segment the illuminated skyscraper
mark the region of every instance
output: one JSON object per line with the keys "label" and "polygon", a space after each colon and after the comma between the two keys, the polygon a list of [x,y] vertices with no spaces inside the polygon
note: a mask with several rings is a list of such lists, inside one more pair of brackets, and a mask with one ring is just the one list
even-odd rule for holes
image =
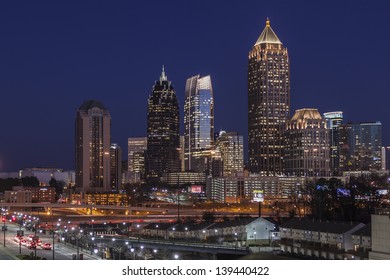
{"label": "illuminated skyscraper", "polygon": [[83,192],[103,192],[111,190],[110,183],[110,140],[111,118],[108,110],[101,102],[94,100],[88,100],[83,103],[77,112],[76,121],[75,143],[76,145],[76,187]]}
{"label": "illuminated skyscraper", "polygon": [[214,147],[214,109],[213,90],[210,76],[201,77],[198,75],[190,78],[186,80],[185,97],[184,119],[185,133],[185,169],[192,171],[202,172],[206,170],[207,162],[211,155],[211,151]]}
{"label": "illuminated skyscraper", "polygon": [[180,159],[179,155],[180,145],[179,122],[179,107],[175,91],[171,83],[172,82],[168,80],[163,67],[161,77],[155,84],[148,100],[147,131],[147,148],[145,160],[145,165],[146,179],[149,181],[158,181],[164,173],[176,172],[180,171]]}
{"label": "illuminated skyscraper", "polygon": [[323,114],[327,123],[327,125],[330,130],[330,140],[329,138],[330,146],[330,155],[331,159],[330,164],[331,168],[332,176],[337,176],[341,175],[340,172],[340,146],[339,127],[343,122],[343,112],[339,111],[335,111],[337,112],[328,112]]}
{"label": "illuminated skyscraper", "polygon": [[110,149],[110,173],[111,189],[117,191],[120,189],[122,180],[122,151],[119,145],[112,143]]}
{"label": "illuminated skyscraper", "polygon": [[306,176],[311,177],[326,176],[330,176],[329,132],[326,122],[317,109],[301,109],[296,111],[291,120],[287,122],[285,155],[285,174],[292,176]]}
{"label": "illuminated skyscraper", "polygon": [[147,148],[147,137],[133,137],[128,139],[128,163],[129,183],[136,183],[141,181],[144,179],[145,169],[145,152]]}
{"label": "illuminated skyscraper", "polygon": [[229,132],[221,131],[219,136],[216,141],[216,146],[220,153],[222,158],[223,166],[223,175],[226,176],[232,175],[238,172],[243,172],[244,168],[244,149],[243,136],[238,134],[237,132]]}
{"label": "illuminated skyscraper", "polygon": [[290,70],[288,52],[274,32],[270,25],[270,21],[267,18],[266,26],[252,49],[249,53],[248,62],[248,134],[249,164],[251,172],[267,176],[275,176],[283,173],[283,135],[290,112]]}
{"label": "illuminated skyscraper", "polygon": [[340,167],[341,171],[372,170],[382,170],[382,123],[378,121],[376,122],[357,123],[351,124],[353,123],[345,124],[340,126]]}

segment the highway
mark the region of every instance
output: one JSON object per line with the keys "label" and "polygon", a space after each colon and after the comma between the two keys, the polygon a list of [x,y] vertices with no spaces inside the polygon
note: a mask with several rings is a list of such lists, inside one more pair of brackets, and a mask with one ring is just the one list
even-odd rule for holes
{"label": "highway", "polygon": [[[21,255],[30,255],[32,252],[35,256],[35,249],[29,249],[24,246],[19,247],[19,243],[15,242],[14,240],[17,230],[19,230],[19,225],[14,223],[6,223],[7,228],[6,235],[6,248],[4,248],[4,232],[1,232],[0,240],[1,240],[0,247],[0,260],[9,259],[16,259],[15,256],[20,255],[19,251],[21,248]],[[54,246],[55,257],[54,255],[55,260],[72,260],[72,255],[75,254],[77,249],[70,245],[55,241]],[[36,256],[49,260],[53,259],[53,250],[44,250],[37,246],[36,252]],[[84,252],[80,250],[80,254],[83,254],[85,260],[101,259],[95,255],[91,255],[90,252]],[[47,242],[52,244],[52,237],[48,234],[40,234],[39,237],[43,242]],[[24,235],[27,236],[34,233],[24,229]]]}

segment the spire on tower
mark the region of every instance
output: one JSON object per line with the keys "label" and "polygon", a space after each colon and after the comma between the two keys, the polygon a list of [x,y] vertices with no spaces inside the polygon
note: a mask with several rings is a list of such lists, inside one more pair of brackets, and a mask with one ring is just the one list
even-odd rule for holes
{"label": "spire on tower", "polygon": [[163,81],[167,81],[167,77],[165,73],[164,65],[162,65],[162,72],[160,78],[161,83]]}

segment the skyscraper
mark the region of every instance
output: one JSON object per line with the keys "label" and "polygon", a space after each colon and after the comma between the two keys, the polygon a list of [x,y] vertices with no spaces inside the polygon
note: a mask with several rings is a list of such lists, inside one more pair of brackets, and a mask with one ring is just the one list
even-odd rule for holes
{"label": "skyscraper", "polygon": [[76,121],[75,141],[76,155],[76,187],[83,192],[101,192],[110,191],[110,140],[111,118],[108,109],[100,102],[96,100],[88,100],[83,103],[77,112]]}
{"label": "skyscraper", "polygon": [[129,181],[132,183],[136,183],[141,181],[144,179],[145,169],[145,152],[147,148],[147,137],[133,137],[128,139],[128,165]]}
{"label": "skyscraper", "polygon": [[207,167],[207,161],[211,153],[210,151],[214,148],[214,103],[213,90],[210,76],[200,77],[200,75],[196,75],[186,80],[185,97],[184,119],[185,133],[185,170],[192,171],[203,172]]}
{"label": "skyscraper", "polygon": [[115,143],[112,143],[110,149],[110,174],[111,190],[113,190],[118,191],[120,188],[122,184],[122,151],[120,147],[120,146]]}
{"label": "skyscraper", "polygon": [[267,18],[266,26],[250,52],[248,59],[248,138],[249,160],[250,171],[254,173],[259,173],[266,176],[275,176],[283,173],[283,135],[290,112],[290,70],[288,52],[270,26],[270,22]]}
{"label": "skyscraper", "polygon": [[147,148],[145,161],[146,177],[148,181],[158,181],[164,173],[176,172],[180,171],[180,160],[179,153],[180,145],[179,122],[179,106],[174,88],[168,80],[163,67],[160,79],[155,84],[149,97],[148,102],[147,127]]}
{"label": "skyscraper", "polygon": [[285,172],[287,175],[316,177],[321,176],[330,176],[330,165],[329,142],[329,130],[326,122],[317,109],[309,109],[297,109],[291,120],[287,122],[287,129],[285,133],[286,137],[285,158]]}
{"label": "skyscraper", "polygon": [[342,167],[341,171],[372,170],[381,170],[382,166],[382,125],[379,121],[377,122],[355,123],[344,124],[340,126],[340,168]]}
{"label": "skyscraper", "polygon": [[223,175],[226,176],[232,175],[235,173],[244,171],[244,149],[243,136],[238,134],[237,132],[229,132],[221,131],[220,135],[217,139],[216,144],[217,149],[220,151],[222,159],[223,165]]}
{"label": "skyscraper", "polygon": [[335,111],[337,112],[328,112],[323,114],[327,123],[327,126],[330,130],[330,136],[329,140],[330,146],[330,155],[331,159],[330,164],[332,175],[333,176],[337,176],[341,175],[340,172],[340,151],[339,149],[340,145],[339,132],[339,127],[343,122],[343,112],[339,111]]}

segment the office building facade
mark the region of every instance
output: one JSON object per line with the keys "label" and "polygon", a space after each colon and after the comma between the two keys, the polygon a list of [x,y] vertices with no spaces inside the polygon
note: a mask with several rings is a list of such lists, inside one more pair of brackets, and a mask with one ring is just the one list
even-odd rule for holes
{"label": "office building facade", "polygon": [[290,109],[290,69],[288,52],[270,26],[270,22],[267,18],[266,26],[255,44],[249,53],[248,62],[248,138],[249,160],[249,168],[252,173],[258,173],[265,176],[276,176],[284,173],[283,166],[284,132],[286,123],[289,119]]}
{"label": "office building facade", "polygon": [[147,148],[147,137],[133,137],[128,139],[128,182],[131,183],[136,183],[140,182],[144,180],[145,168],[145,152]]}
{"label": "office building facade", "polygon": [[111,190],[118,191],[119,191],[122,185],[122,151],[119,145],[115,143],[112,143],[110,149],[110,174]]}
{"label": "office building facade", "polygon": [[180,172],[180,158],[179,154],[180,146],[179,121],[179,106],[174,88],[166,76],[164,66],[160,78],[155,84],[149,97],[148,102],[147,127],[147,147],[145,161],[146,181],[159,181],[164,173],[176,172]]}
{"label": "office building facade", "polygon": [[76,147],[76,185],[77,189],[83,192],[93,192],[110,191],[110,163],[111,117],[107,108],[100,102],[96,100],[88,100],[83,103],[77,112],[76,121],[76,137],[75,141]]}
{"label": "office building facade", "polygon": [[286,144],[284,160],[285,160],[285,173],[289,176],[321,177],[326,176],[330,176],[329,131],[325,120],[318,111],[317,109],[309,109],[304,109],[296,110],[296,111],[292,118],[287,124],[287,128],[285,133],[286,137]]}
{"label": "office building facade", "polygon": [[216,148],[220,152],[223,164],[223,175],[228,176],[238,172],[243,172],[244,168],[244,143],[243,136],[238,134],[237,132],[229,132],[221,131],[216,141]]}
{"label": "office building facade", "polygon": [[329,128],[329,133],[330,153],[330,165],[332,176],[340,176],[340,142],[339,127],[343,122],[343,112],[339,111],[329,112],[323,114],[324,117],[327,123],[327,127]]}
{"label": "office building facade", "polygon": [[207,161],[210,156],[210,152],[214,147],[214,101],[213,90],[210,76],[200,77],[200,75],[196,75],[186,80],[184,117],[185,139],[184,138],[185,146],[185,169],[188,171],[205,172]]}
{"label": "office building facade", "polygon": [[382,170],[382,123],[378,121],[376,122],[353,123],[345,124],[340,126],[340,167],[342,167],[342,171],[373,170]]}

